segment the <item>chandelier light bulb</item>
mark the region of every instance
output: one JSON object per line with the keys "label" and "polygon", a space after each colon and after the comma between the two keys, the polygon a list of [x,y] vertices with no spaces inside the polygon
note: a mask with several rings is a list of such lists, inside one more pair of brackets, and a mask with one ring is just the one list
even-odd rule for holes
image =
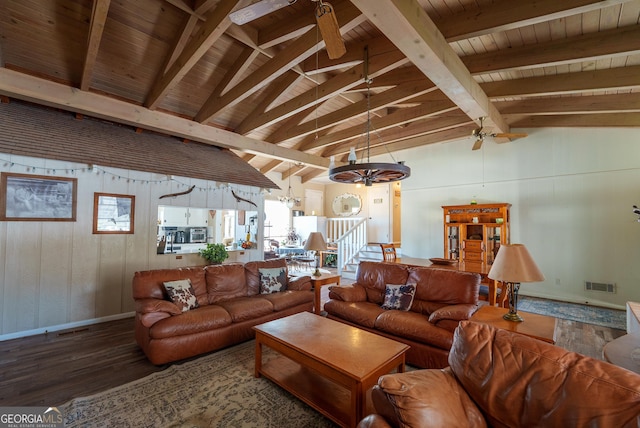
{"label": "chandelier light bulb", "polygon": [[349,154],[348,159],[349,164],[355,164],[357,160],[355,149],[356,148],[352,147],[351,146]]}

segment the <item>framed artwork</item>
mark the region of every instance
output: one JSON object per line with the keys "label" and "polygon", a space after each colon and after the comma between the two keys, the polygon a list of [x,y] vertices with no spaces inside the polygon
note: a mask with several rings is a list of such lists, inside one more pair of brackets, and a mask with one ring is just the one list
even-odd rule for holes
{"label": "framed artwork", "polygon": [[77,179],[73,178],[44,176],[2,172],[0,176],[0,220],[9,221],[76,221],[76,213]]}
{"label": "framed artwork", "polygon": [[94,193],[94,206],[93,229],[93,234],[134,234],[135,196],[105,193]]}

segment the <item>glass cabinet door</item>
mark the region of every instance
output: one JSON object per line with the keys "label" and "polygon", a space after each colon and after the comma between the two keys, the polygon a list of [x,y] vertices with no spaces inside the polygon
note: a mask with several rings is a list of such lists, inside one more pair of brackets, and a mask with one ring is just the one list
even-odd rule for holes
{"label": "glass cabinet door", "polygon": [[460,251],[460,227],[456,226],[448,225],[446,229],[447,229],[447,235],[445,253],[445,258],[453,260],[458,260]]}
{"label": "glass cabinet door", "polygon": [[486,251],[486,262],[488,265],[492,264],[496,256],[498,251],[501,244],[502,232],[501,226],[497,225],[495,226],[491,225],[486,227],[486,241],[485,245]]}

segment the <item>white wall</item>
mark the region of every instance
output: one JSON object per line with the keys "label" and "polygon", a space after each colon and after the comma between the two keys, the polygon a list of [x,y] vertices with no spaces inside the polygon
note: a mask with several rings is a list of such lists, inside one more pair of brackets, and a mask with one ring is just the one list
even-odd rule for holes
{"label": "white wall", "polygon": [[[87,165],[25,157],[12,156],[0,153],[0,172],[73,177],[77,178],[77,222],[0,221],[0,339],[18,337],[20,332],[38,332],[58,326],[109,318],[132,312],[134,308],[131,290],[131,280],[136,271],[143,270],[205,264],[198,254],[156,255],[157,209],[158,204],[204,208],[257,209],[245,202],[238,203],[231,193],[231,188],[241,197],[256,202],[260,219],[263,215],[264,197],[259,188],[200,180],[124,170],[97,166],[90,170]],[[131,235],[92,235],[94,192],[135,195],[135,233]],[[163,195],[187,190],[192,184],[197,186],[190,194],[172,198],[158,199]],[[262,258],[262,244],[259,249],[255,250],[257,260]],[[259,227],[261,245],[263,227]]]}
{"label": "white wall", "polygon": [[[431,145],[401,152],[396,156],[405,160],[412,169],[412,176],[403,182],[402,213],[402,254],[409,257],[443,257],[443,219],[441,205],[468,204],[473,197],[480,203],[504,202],[511,203],[511,243],[524,243],[547,278],[543,283],[525,284],[520,288],[522,294],[619,308],[623,309],[626,301],[640,301],[640,225],[632,211],[632,205],[640,203],[640,129],[574,129],[553,128],[517,130],[529,133],[529,137],[505,144],[485,141],[482,150],[472,151],[472,138],[449,143]],[[584,280],[617,284],[617,294],[584,291]]]}

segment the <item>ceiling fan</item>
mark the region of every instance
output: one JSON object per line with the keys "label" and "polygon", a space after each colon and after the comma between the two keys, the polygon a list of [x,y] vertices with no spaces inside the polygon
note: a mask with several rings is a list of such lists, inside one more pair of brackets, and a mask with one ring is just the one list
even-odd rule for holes
{"label": "ceiling fan", "polygon": [[483,127],[484,116],[479,118],[480,123],[480,127],[472,131],[472,136],[477,138],[471,150],[476,150],[480,149],[484,141],[485,137],[514,139],[527,137],[529,135],[525,133],[492,133],[484,132]]}
{"label": "ceiling fan", "polygon": [[[330,59],[335,59],[339,58],[347,52],[342,38],[333,6],[329,3],[322,0],[310,0],[319,4],[315,8],[315,14],[318,27],[325,43],[327,53]],[[242,25],[296,2],[298,0],[263,0],[238,10],[229,15],[230,20],[235,24]]]}

